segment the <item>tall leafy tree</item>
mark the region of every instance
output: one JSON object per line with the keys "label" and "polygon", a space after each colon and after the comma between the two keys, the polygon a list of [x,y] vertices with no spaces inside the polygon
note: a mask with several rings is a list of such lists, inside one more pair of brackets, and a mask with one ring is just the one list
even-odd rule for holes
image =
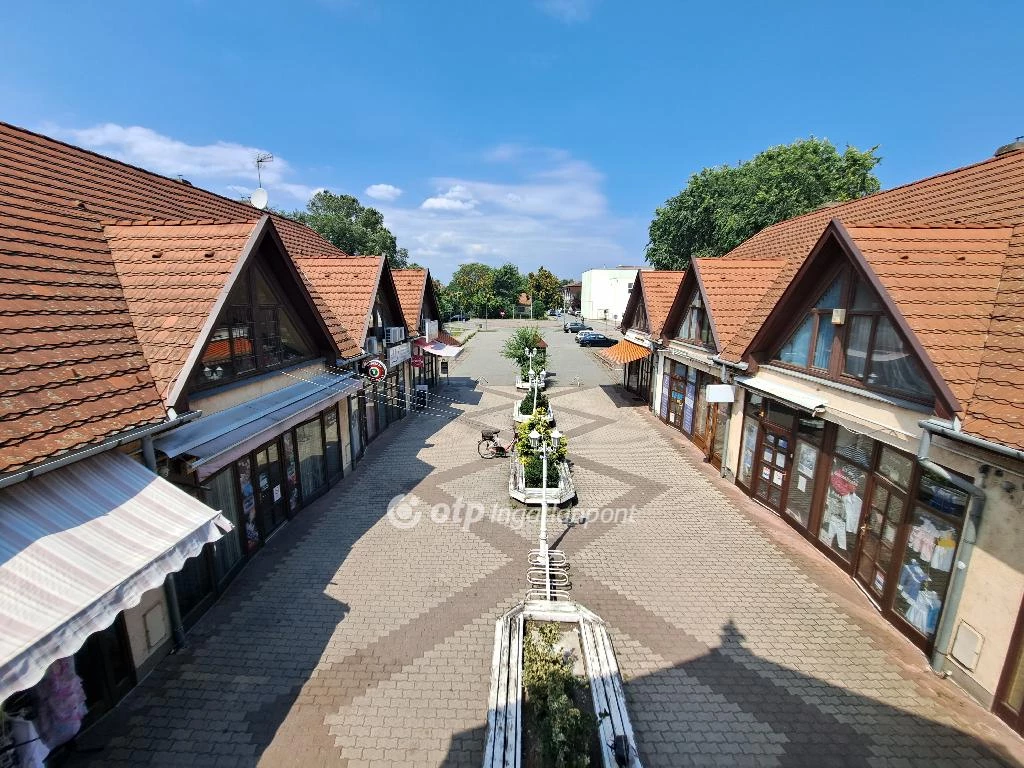
{"label": "tall leafy tree", "polygon": [[395,237],[385,225],[383,215],[376,209],[362,205],[356,197],[344,194],[337,195],[325,190],[317,193],[308,202],[306,210],[294,211],[288,216],[309,226],[334,245],[351,255],[384,255],[394,270],[408,267],[408,251],[404,248],[399,248]]}
{"label": "tall leafy tree", "polygon": [[500,309],[511,315],[518,299],[520,294],[527,291],[527,280],[513,263],[507,263],[493,271],[492,289],[495,297],[500,304]]}
{"label": "tall leafy tree", "polygon": [[489,309],[488,294],[493,294],[493,268],[481,263],[469,263],[459,266],[444,290],[455,311],[463,311],[476,315],[482,315]]}
{"label": "tall leafy tree", "polygon": [[692,176],[684,189],[657,209],[650,225],[646,258],[657,269],[685,269],[693,258],[721,256],[771,224],[814,210],[827,203],[848,201],[879,191],[880,184],[872,169],[882,160],[875,153],[877,146],[864,152],[848,146],[842,154],[828,140],[812,138],[770,148],[740,165],[707,168]]}
{"label": "tall leafy tree", "polygon": [[542,266],[535,271],[527,275],[528,292],[532,300],[539,305],[540,309],[545,310],[560,307],[562,302],[561,281],[551,272]]}

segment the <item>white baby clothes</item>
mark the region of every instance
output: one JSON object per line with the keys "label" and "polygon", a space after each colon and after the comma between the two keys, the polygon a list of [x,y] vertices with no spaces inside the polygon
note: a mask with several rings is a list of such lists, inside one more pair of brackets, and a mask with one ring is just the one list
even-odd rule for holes
{"label": "white baby clothes", "polygon": [[858,527],[860,518],[862,503],[862,499],[855,493],[850,493],[843,497],[843,501],[845,509],[846,523],[846,530],[851,533],[855,532]]}
{"label": "white baby clothes", "polygon": [[948,571],[951,569],[955,557],[956,545],[955,540],[947,534],[936,542],[933,555],[930,560],[931,567],[937,570]]}

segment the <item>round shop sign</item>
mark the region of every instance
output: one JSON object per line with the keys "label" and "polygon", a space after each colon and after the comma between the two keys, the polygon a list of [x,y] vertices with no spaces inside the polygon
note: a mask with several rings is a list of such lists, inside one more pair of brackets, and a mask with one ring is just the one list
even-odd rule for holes
{"label": "round shop sign", "polygon": [[367,362],[364,369],[367,377],[374,382],[384,380],[387,374],[387,366],[382,360],[375,358]]}
{"label": "round shop sign", "polygon": [[422,368],[424,365],[424,359],[420,356],[415,356],[411,358],[411,365],[415,368]]}

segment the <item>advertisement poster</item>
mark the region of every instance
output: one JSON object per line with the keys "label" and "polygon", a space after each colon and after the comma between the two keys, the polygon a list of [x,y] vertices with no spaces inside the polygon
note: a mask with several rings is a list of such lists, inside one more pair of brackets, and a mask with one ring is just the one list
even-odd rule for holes
{"label": "advertisement poster", "polygon": [[687,382],[684,404],[683,421],[683,426],[684,430],[687,434],[691,434],[693,429],[694,411],[694,407],[696,391],[696,386],[695,382]]}
{"label": "advertisement poster", "polygon": [[670,384],[670,376],[666,372],[663,376],[660,405],[660,415],[663,420],[668,418],[668,408]]}

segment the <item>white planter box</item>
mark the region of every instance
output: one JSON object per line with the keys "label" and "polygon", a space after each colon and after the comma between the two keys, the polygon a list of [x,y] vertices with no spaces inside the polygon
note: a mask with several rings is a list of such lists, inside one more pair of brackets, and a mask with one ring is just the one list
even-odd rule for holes
{"label": "white planter box", "polygon": [[[532,414],[522,414],[520,410],[520,406],[523,401],[517,401],[513,407],[513,421],[516,423],[521,423],[525,422],[531,418]],[[552,409],[549,402],[546,422],[549,424],[553,424],[555,420]],[[530,398],[529,394],[527,397]]]}
{"label": "white planter box", "polygon": [[617,737],[624,737],[630,745],[627,768],[641,768],[636,740],[629,716],[621,677],[612,643],[603,620],[579,604],[569,601],[529,600],[516,606],[496,621],[487,716],[487,729],[483,768],[517,768],[521,765],[523,711],[523,641],[527,621],[554,622],[576,625],[587,677],[590,683],[593,711],[598,714],[598,725],[601,747],[601,768],[616,768],[617,764],[612,746]]}
{"label": "white planter box", "polygon": [[[540,506],[545,502],[545,489],[538,487],[526,487],[525,482],[525,469],[517,455],[513,453],[510,460],[509,497],[527,505]],[[576,497],[576,491],[567,462],[558,462],[559,480],[559,487],[547,487],[546,492],[546,502],[550,505],[560,505]]]}

